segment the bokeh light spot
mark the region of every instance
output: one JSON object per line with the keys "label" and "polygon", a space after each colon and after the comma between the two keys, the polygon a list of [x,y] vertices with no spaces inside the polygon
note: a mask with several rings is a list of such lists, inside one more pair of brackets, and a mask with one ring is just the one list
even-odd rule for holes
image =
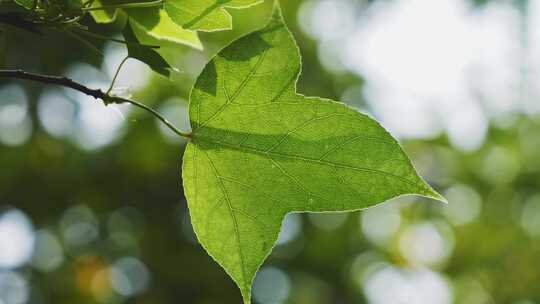
{"label": "bokeh light spot", "polygon": [[436,225],[430,222],[424,222],[409,226],[404,230],[399,239],[399,249],[404,258],[412,265],[419,266],[417,265],[434,266],[440,264],[451,255],[454,244],[453,235],[448,236],[453,232],[449,228],[444,231],[442,229],[442,224]]}
{"label": "bokeh light spot", "polygon": [[17,146],[25,143],[30,138],[32,130],[32,122],[28,116],[28,111],[27,98],[25,92],[18,86],[10,85],[0,88],[0,143],[10,146]]}
{"label": "bokeh light spot", "polygon": [[289,296],[291,286],[290,280],[285,272],[275,267],[265,267],[258,272],[253,285],[253,296],[260,304],[274,304],[283,303]]}
{"label": "bokeh light spot", "polygon": [[73,248],[77,248],[88,244],[95,240],[99,237],[98,222],[96,217],[90,208],[83,205],[79,205],[70,208],[65,211],[60,221],[60,226],[63,238],[67,246]]}
{"label": "bokeh light spot", "polygon": [[34,233],[32,225],[30,221],[26,215],[17,209],[12,209],[0,215],[0,268],[15,268],[21,266],[29,261],[32,256],[34,245]]}
{"label": "bokeh light spot", "polygon": [[461,184],[457,184],[448,189],[445,193],[445,196],[449,203],[441,207],[442,212],[448,219],[451,223],[457,226],[464,225],[473,221],[479,216],[482,206],[482,201],[480,195],[472,188],[466,185]]}
{"label": "bokeh light spot", "polygon": [[370,304],[383,304],[396,303],[419,304],[451,304],[453,297],[451,288],[446,280],[438,273],[426,269],[410,270],[406,270],[387,265],[376,271],[366,278],[364,285],[364,291]]}
{"label": "bokeh light spot", "polygon": [[137,295],[142,293],[147,289],[150,282],[150,274],[146,266],[139,260],[133,257],[122,257],[113,264],[111,272],[111,283],[114,290],[121,295],[127,297]]}
{"label": "bokeh light spot", "polygon": [[40,230],[36,232],[35,250],[32,259],[32,265],[37,269],[43,272],[50,272],[55,270],[63,263],[64,259],[63,252],[61,244],[55,235],[50,232],[46,230]]}
{"label": "bokeh light spot", "polygon": [[361,214],[360,219],[360,223],[361,231],[369,241],[378,246],[384,246],[389,243],[397,232],[401,224],[401,217],[399,207],[396,203],[386,203],[385,204],[364,210]]}
{"label": "bokeh light spot", "polygon": [[22,304],[27,303],[30,296],[30,289],[27,281],[24,277],[19,274],[15,272],[7,271],[0,271],[0,303],[5,304]]}
{"label": "bokeh light spot", "polygon": [[318,228],[324,230],[334,230],[342,226],[346,221],[348,219],[349,213],[341,212],[330,212],[326,213],[308,213],[308,217],[311,223]]}
{"label": "bokeh light spot", "polygon": [[521,224],[524,230],[532,237],[540,237],[540,194],[536,194],[527,200],[526,204],[523,208],[521,218]]}
{"label": "bokeh light spot", "polygon": [[283,245],[288,243],[292,241],[298,237],[302,231],[302,218],[300,214],[291,213],[286,216],[283,222],[279,236],[276,245]]}

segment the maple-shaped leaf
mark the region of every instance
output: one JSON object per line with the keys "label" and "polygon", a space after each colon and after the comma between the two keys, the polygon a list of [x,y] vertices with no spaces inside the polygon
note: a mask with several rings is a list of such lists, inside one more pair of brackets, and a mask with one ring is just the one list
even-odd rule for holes
{"label": "maple-shaped leaf", "polygon": [[240,9],[249,7],[263,2],[263,0],[167,0],[164,5],[164,8],[171,19],[185,29],[204,31],[212,31],[232,29],[232,22],[230,14],[226,10],[227,8],[232,9]]}
{"label": "maple-shaped leaf", "polygon": [[299,51],[291,34],[285,25],[278,7],[267,26],[234,42],[216,55],[203,70],[191,92],[189,109],[192,137],[184,153],[183,174],[184,187],[194,230],[202,246],[219,263],[238,285],[245,303],[251,303],[251,286],[256,273],[276,242],[285,215],[290,212],[314,212],[359,210],[405,194],[415,194],[442,200],[444,199],[419,177],[410,161],[396,140],[373,119],[341,103],[325,99],[300,95],[296,91],[296,84],[301,68]]}

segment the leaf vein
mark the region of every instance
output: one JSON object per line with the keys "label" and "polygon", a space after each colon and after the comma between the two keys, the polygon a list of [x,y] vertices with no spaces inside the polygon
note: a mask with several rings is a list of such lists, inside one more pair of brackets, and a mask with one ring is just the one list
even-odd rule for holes
{"label": "leaf vein", "polygon": [[246,77],[242,81],[239,86],[231,96],[229,96],[226,87],[225,80],[223,83],[223,88],[225,96],[227,101],[222,105],[218,108],[219,109],[196,129],[198,129],[207,125],[215,118],[221,114],[229,105],[233,103],[235,99],[239,96],[241,92],[256,72],[259,67],[260,67],[266,56],[267,50],[264,50],[260,57],[258,59],[255,65],[250,70]]}
{"label": "leaf vein", "polygon": [[360,135],[358,135],[351,138],[350,138],[339,144],[338,144],[323,154],[319,159],[319,161],[322,161],[332,153],[343,147],[356,141],[360,139],[364,139],[369,140],[376,141],[387,144],[395,144],[395,143],[381,138],[368,136]]}
{"label": "leaf vein", "polygon": [[371,168],[359,167],[343,164],[336,163],[329,161],[310,158],[298,155],[292,155],[274,152],[267,152],[264,150],[242,146],[244,147],[239,147],[231,144],[214,140],[210,140],[206,138],[199,138],[199,140],[204,141],[218,145],[241,151],[244,150],[255,154],[264,155],[287,159],[298,160],[310,163],[314,163],[319,164],[324,166],[328,166],[347,169],[360,172],[367,172],[385,176],[395,178],[400,180],[403,182],[416,187],[417,185],[416,183],[406,178],[396,175],[392,173],[376,169]]}
{"label": "leaf vein", "polygon": [[243,254],[241,243],[240,236],[237,219],[231,204],[230,198],[226,189],[221,179],[216,167],[208,153],[205,153],[211,167],[215,176],[218,181],[221,190],[225,197],[225,200],[227,204],[229,212],[233,222],[233,225],[236,236],[239,255],[242,272],[243,280],[243,285],[245,285],[247,279]]}

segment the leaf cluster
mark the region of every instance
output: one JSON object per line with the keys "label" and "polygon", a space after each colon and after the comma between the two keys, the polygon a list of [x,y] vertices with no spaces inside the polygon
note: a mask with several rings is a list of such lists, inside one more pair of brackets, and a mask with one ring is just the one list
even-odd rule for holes
{"label": "leaf cluster", "polygon": [[[210,0],[8,0],[0,2],[0,23],[8,24],[35,33],[41,33],[43,28],[50,28],[67,33],[81,41],[90,48],[94,48],[91,43],[86,41],[85,37],[100,38],[125,43],[130,57],[137,59],[145,63],[156,72],[166,77],[170,76],[171,66],[154,49],[160,46],[147,46],[140,43],[138,36],[144,40],[149,37],[154,41],[181,44],[197,49],[203,49],[197,31],[212,31],[232,29],[231,17],[225,8],[245,8],[263,2],[259,0],[222,0],[218,1]],[[96,23],[104,24],[114,22],[118,19],[126,21],[122,32],[125,40],[121,41],[100,35],[92,32],[81,22],[88,13]]]}

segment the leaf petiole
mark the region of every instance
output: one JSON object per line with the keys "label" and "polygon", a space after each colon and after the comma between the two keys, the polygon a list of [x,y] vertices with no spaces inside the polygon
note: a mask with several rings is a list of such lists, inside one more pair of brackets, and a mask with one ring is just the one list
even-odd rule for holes
{"label": "leaf petiole", "polygon": [[130,57],[128,56],[126,56],[121,62],[117,68],[113,78],[109,87],[107,91],[106,92],[107,95],[109,95],[114,86],[114,85],[119,74],[122,68],[125,63]]}
{"label": "leaf petiole", "polygon": [[172,131],[176,134],[182,137],[190,139],[192,138],[192,133],[183,132],[178,129],[163,116],[158,112],[156,110],[136,101],[116,96],[107,95],[102,99],[106,105],[111,104],[117,104],[128,103],[145,110],[149,112],[153,115],[164,124]]}

